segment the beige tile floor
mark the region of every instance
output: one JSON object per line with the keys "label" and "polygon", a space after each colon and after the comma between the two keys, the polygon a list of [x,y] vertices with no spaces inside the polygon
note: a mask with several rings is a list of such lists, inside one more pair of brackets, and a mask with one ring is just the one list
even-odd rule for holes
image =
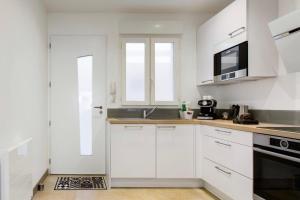
{"label": "beige tile floor", "polygon": [[121,188],[108,190],[86,191],[54,191],[53,189],[56,182],[57,176],[48,176],[45,182],[45,190],[36,194],[33,200],[214,200],[218,199],[214,197],[209,193],[202,189],[157,189],[159,188],[144,189],[132,188],[134,189]]}

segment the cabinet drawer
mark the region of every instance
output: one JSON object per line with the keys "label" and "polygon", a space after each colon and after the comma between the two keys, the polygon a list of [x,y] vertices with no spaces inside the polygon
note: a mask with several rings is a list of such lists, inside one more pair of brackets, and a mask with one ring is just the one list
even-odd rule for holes
{"label": "cabinet drawer", "polygon": [[161,126],[157,126],[157,178],[194,178],[194,126],[188,125],[163,125]]}
{"label": "cabinet drawer", "polygon": [[204,156],[209,159],[226,167],[235,171],[252,179],[253,177],[253,151],[251,147],[231,142],[211,137],[207,136],[204,136]]}
{"label": "cabinet drawer", "polygon": [[216,127],[206,126],[204,126],[203,129],[204,136],[205,135],[212,137],[229,141],[245,145],[249,146],[253,146],[253,134],[249,132],[240,131],[236,130],[229,129]]}
{"label": "cabinet drawer", "polygon": [[204,159],[203,174],[204,180],[214,187],[233,199],[234,200],[252,200],[253,198],[253,191],[252,187],[253,181],[241,175],[219,165],[207,159]]}
{"label": "cabinet drawer", "polygon": [[156,150],[155,145],[156,141],[155,132],[155,125],[142,125],[112,125],[111,130],[111,174],[112,178],[155,178],[155,154]]}

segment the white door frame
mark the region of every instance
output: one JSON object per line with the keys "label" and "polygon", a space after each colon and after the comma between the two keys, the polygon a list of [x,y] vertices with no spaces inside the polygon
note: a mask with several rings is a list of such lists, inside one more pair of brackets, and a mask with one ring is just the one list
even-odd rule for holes
{"label": "white door frame", "polygon": [[[71,36],[69,37],[76,36],[85,36],[87,37],[92,36],[96,36],[103,37],[105,40],[105,47],[106,53],[105,66],[104,70],[106,75],[105,78],[104,83],[105,89],[104,93],[105,97],[105,101],[103,106],[107,111],[107,74],[108,54],[107,49],[108,51],[108,36],[105,34],[51,34],[49,35],[48,36],[48,84],[48,133],[48,142],[49,140],[48,147],[48,153],[49,165],[48,169],[50,174],[51,174],[51,149],[52,145],[51,141],[51,82],[52,78],[51,73],[51,46],[52,38],[58,36]],[[105,113],[105,120],[107,117],[107,112],[103,112]],[[105,166],[107,166],[106,162],[107,162],[105,159]],[[106,139],[105,140],[105,147],[106,145]],[[105,133],[106,131],[106,126],[105,128]],[[106,137],[106,133],[105,136]]]}

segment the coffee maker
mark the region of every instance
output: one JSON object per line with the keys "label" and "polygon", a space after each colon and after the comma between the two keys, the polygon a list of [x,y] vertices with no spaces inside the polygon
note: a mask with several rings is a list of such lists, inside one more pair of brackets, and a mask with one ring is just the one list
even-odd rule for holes
{"label": "coffee maker", "polygon": [[212,98],[213,97],[208,96],[204,96],[202,100],[198,101],[198,105],[200,106],[200,111],[197,117],[197,119],[202,120],[214,120],[216,117],[216,111],[217,101]]}

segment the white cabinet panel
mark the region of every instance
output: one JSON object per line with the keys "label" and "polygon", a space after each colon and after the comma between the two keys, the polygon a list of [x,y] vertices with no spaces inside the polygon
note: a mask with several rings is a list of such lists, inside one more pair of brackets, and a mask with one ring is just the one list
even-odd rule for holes
{"label": "white cabinet panel", "polygon": [[204,150],[204,156],[209,159],[224,166],[250,178],[253,178],[253,150],[251,147],[227,141],[206,136],[204,136],[204,142],[203,140]]}
{"label": "white cabinet panel", "polygon": [[155,125],[142,125],[111,125],[111,174],[112,178],[155,178],[155,151],[156,153],[155,144]]}
{"label": "white cabinet panel", "polygon": [[209,136],[237,143],[249,146],[253,146],[253,134],[249,132],[240,131],[236,130],[229,129],[216,127],[207,126],[203,126],[202,130],[203,134]]}
{"label": "white cabinet panel", "polygon": [[162,125],[157,127],[157,178],[194,178],[194,126],[188,125]]}
{"label": "white cabinet panel", "polygon": [[197,76],[197,85],[204,85],[213,83],[214,77],[214,69],[213,67],[214,59],[213,55],[215,40],[217,32],[215,29],[215,19],[211,19],[203,25],[199,27],[198,31],[197,32],[197,63],[198,67]]}
{"label": "white cabinet panel", "polygon": [[229,39],[229,40],[236,37],[239,37],[240,34],[246,31],[247,27],[247,0],[236,0],[224,9],[218,14],[215,16],[216,20],[216,25],[219,29],[219,30],[216,36],[216,42],[219,43]]}
{"label": "white cabinet panel", "polygon": [[203,137],[202,130],[203,126],[196,126],[195,129],[195,158],[196,176],[198,178],[202,178],[202,174],[203,158],[204,146],[203,141]]}
{"label": "white cabinet panel", "polygon": [[207,159],[204,159],[203,174],[204,180],[222,192],[230,197],[234,200],[252,200],[253,198],[253,188],[252,190],[253,181],[241,175],[219,165]]}

